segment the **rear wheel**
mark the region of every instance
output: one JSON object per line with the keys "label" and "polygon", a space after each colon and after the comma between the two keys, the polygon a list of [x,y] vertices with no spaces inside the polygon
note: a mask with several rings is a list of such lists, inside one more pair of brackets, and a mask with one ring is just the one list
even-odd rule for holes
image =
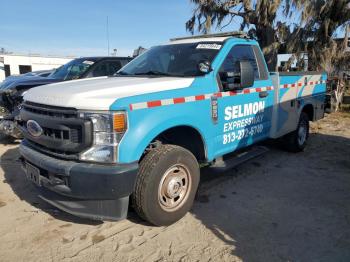
{"label": "rear wheel", "polygon": [[199,181],[199,166],[197,160],[191,152],[181,147],[173,145],[161,145],[148,153],[141,162],[134,192],[132,196],[132,200],[134,208],[139,215],[144,219],[155,225],[162,226],[171,224],[182,218],[191,208],[195,196]]}
{"label": "rear wheel", "polygon": [[307,114],[303,112],[302,112],[300,116],[300,117],[297,129],[291,133],[285,136],[285,143],[288,150],[292,152],[298,152],[303,151],[306,146],[308,137],[309,137],[309,119]]}

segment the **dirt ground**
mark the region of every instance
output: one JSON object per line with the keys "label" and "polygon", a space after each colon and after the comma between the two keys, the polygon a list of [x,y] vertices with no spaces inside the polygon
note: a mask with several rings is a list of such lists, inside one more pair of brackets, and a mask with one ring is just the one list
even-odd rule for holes
{"label": "dirt ground", "polygon": [[18,145],[0,145],[1,162],[0,179],[0,261],[250,261],[350,261],[350,114],[337,113],[328,116],[317,123],[313,123],[308,146],[305,152],[297,154],[284,152],[272,142],[269,153],[222,174],[207,168],[202,170],[202,179],[197,199],[192,210],[180,221],[170,227],[153,227],[142,221],[131,211],[126,221],[100,223],[77,218],[59,211],[37,198],[35,187],[26,181],[18,161]]}

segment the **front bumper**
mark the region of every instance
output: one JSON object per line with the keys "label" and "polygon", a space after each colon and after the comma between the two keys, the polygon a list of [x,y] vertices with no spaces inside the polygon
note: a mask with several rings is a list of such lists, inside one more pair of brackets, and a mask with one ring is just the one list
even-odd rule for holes
{"label": "front bumper", "polygon": [[129,200],[129,195],[132,193],[138,169],[138,163],[110,165],[103,165],[62,160],[45,155],[31,148],[24,139],[20,146],[20,152],[22,156],[22,162],[25,169],[27,162],[40,169],[40,178],[39,197],[56,207],[64,211],[80,217],[90,218],[96,220],[117,220],[124,219],[127,215]]}

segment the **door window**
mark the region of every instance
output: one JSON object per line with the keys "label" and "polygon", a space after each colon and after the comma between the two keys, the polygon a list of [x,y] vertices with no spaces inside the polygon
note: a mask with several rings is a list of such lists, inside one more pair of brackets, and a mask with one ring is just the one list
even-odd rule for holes
{"label": "door window", "polygon": [[108,62],[109,64],[109,74],[107,75],[112,75],[118,71],[122,66],[120,61],[112,61]]}
{"label": "door window", "polygon": [[92,73],[92,77],[96,77],[105,76],[108,74],[108,64],[107,62],[103,62],[101,63],[94,68]]}
{"label": "door window", "polygon": [[96,66],[92,73],[92,77],[108,76],[112,75],[118,71],[122,66],[120,61],[105,61]]}
{"label": "door window", "polygon": [[5,77],[7,77],[11,75],[10,65],[6,64],[4,66],[5,73]]}
{"label": "door window", "polygon": [[29,65],[19,65],[19,72],[20,74],[24,74],[32,71],[32,67]]}
{"label": "door window", "polygon": [[[229,72],[234,75],[229,77],[238,77],[240,72],[240,61],[249,61],[253,67],[254,71],[255,80],[259,80],[263,77],[260,73],[259,67],[256,58],[253,48],[249,45],[237,45],[232,48],[225,59],[219,71],[219,76],[221,83],[224,88],[227,86],[229,80],[226,73]],[[238,83],[236,79],[233,83]]]}

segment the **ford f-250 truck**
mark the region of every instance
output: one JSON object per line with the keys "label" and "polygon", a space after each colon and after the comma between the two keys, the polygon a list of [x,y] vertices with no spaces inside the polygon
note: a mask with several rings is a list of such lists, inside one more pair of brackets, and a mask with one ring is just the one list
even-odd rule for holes
{"label": "ford f-250 truck", "polygon": [[200,166],[206,164],[214,166],[229,163],[232,154],[268,138],[284,138],[290,150],[297,152],[304,149],[309,133],[309,121],[314,121],[323,117],[326,75],[322,73],[269,73],[264,58],[257,42],[236,33],[173,39],[169,43],[152,48],[122,68],[115,76],[73,81],[54,84],[49,88],[39,87],[32,89],[25,94],[19,124],[25,137],[20,146],[23,165],[28,178],[38,186],[40,197],[58,208],[77,216],[103,220],[117,220],[126,218],[130,199],[135,210],[144,219],[155,225],[169,225],[184,216],[192,206],[200,178]]}

